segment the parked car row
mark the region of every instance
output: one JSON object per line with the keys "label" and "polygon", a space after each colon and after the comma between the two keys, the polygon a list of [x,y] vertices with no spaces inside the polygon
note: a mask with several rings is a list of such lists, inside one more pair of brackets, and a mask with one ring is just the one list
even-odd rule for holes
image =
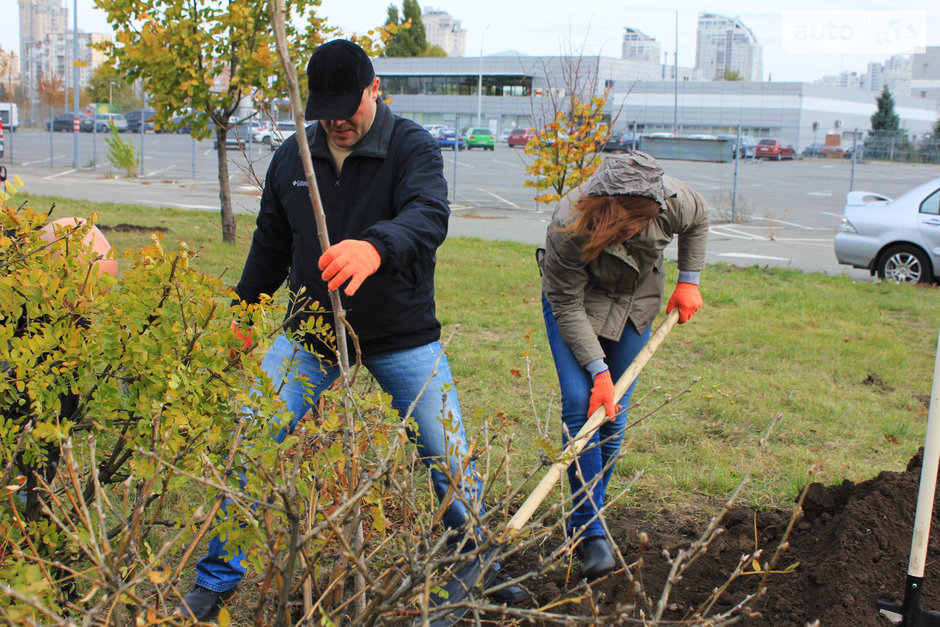
{"label": "parked car row", "polygon": [[249,143],[260,143],[268,147],[273,151],[279,147],[281,143],[296,131],[296,123],[292,120],[286,120],[277,122],[253,120],[245,121],[231,120],[229,129],[226,135],[226,147],[232,149],[243,149]]}
{"label": "parked car row", "polygon": [[156,111],[152,109],[145,110],[132,110],[125,114],[113,113],[96,113],[93,117],[84,113],[65,112],[46,122],[46,129],[53,132],[74,132],[76,117],[79,121],[79,131],[105,133],[110,132],[110,126],[109,122],[113,122],[118,132],[140,132],[142,123],[146,130],[154,130],[153,121]]}
{"label": "parked car row", "polygon": [[843,147],[837,146],[830,146],[820,142],[813,142],[801,152],[801,158],[838,158],[851,159],[853,155],[853,151],[857,150],[859,159],[863,153],[863,145]]}
{"label": "parked car row", "polygon": [[467,129],[462,133],[458,133],[455,128],[446,126],[431,124],[424,127],[437,142],[439,147],[454,149],[455,143],[458,150],[481,148],[485,151],[495,151],[495,137],[489,128],[479,127],[472,127]]}

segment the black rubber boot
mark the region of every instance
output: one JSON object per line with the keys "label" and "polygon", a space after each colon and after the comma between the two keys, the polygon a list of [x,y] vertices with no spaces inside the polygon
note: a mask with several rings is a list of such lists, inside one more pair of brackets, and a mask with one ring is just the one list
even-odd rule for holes
{"label": "black rubber boot", "polygon": [[200,622],[209,622],[215,619],[221,606],[235,596],[236,588],[223,592],[217,592],[196,584],[191,591],[184,596],[177,610],[179,614]]}
{"label": "black rubber boot", "polygon": [[[512,584],[490,592],[486,592],[486,596],[491,600],[499,604],[514,605],[528,599],[529,595],[523,588],[518,585]],[[497,573],[491,586],[496,586],[505,583],[512,578],[501,569]]]}
{"label": "black rubber boot", "polygon": [[614,570],[616,565],[611,545],[605,536],[593,536],[581,540],[577,547],[577,552],[582,561],[582,575],[584,579],[592,580],[603,576]]}

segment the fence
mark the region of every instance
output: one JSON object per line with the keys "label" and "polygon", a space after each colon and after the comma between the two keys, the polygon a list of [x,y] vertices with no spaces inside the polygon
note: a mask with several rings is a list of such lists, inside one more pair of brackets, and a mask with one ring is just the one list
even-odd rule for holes
{"label": "fence", "polygon": [[872,131],[863,141],[863,152],[860,156],[867,160],[879,160],[912,163],[940,163],[940,138],[935,134],[913,141],[907,133],[902,130],[897,132],[889,131]]}

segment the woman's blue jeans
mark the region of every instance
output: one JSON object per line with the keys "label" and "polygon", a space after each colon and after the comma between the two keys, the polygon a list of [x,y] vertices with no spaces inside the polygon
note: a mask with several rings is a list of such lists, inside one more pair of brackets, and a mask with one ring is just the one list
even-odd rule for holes
{"label": "woman's blue jeans", "polygon": [[[447,494],[452,485],[446,474],[439,469],[443,459],[449,459],[451,476],[459,476],[467,448],[460,408],[449,365],[438,341],[422,346],[363,357],[363,363],[384,390],[391,396],[395,408],[403,417],[413,402],[418,399],[412,414],[418,433],[409,428],[409,436],[417,445],[419,455],[429,468],[435,493],[442,502],[447,498],[443,521],[448,528],[458,529],[468,520],[469,514],[463,501]],[[262,368],[274,385],[292,417],[290,424],[280,430],[275,437],[279,442],[293,431],[299,421],[318,401],[320,394],[336,380],[339,374],[338,367],[323,364],[315,353],[311,353],[282,334],[275,341],[262,362]],[[217,536],[210,539],[208,555],[197,563],[197,584],[218,592],[227,591],[239,583],[245,573],[243,551],[225,560],[225,540]],[[469,462],[463,469],[463,480],[460,487],[467,502],[483,513],[482,484],[473,463]],[[422,394],[421,390],[430,377],[429,383]],[[444,428],[445,416],[449,429]]]}
{"label": "woman's blue jeans", "polygon": [[[583,538],[606,534],[597,515],[605,502],[607,486],[615,463],[610,463],[619,453],[626,422],[626,412],[622,411],[614,420],[604,422],[586,444],[576,463],[569,465],[568,475],[574,506],[568,520],[568,529],[570,533],[580,530]],[[571,350],[562,338],[550,305],[543,294],[543,311],[548,339],[560,384],[563,424],[567,433],[563,433],[563,442],[576,435],[589,418],[587,414],[593,381],[589,373],[581,366]],[[649,339],[649,328],[643,333],[638,332],[629,321],[618,342],[599,338],[614,383],[620,378]],[[618,403],[627,408],[636,383],[635,380]],[[581,491],[584,484],[590,486],[597,476],[592,488]]]}

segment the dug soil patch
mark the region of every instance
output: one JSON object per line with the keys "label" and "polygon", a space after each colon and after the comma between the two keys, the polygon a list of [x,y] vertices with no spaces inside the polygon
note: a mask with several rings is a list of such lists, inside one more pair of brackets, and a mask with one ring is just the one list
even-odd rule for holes
{"label": "dug soil patch", "polygon": [[[891,625],[876,609],[877,599],[900,601],[903,596],[921,468],[921,451],[910,461],[905,472],[884,472],[857,485],[847,481],[834,487],[813,483],[774,571],[786,571],[769,576],[765,592],[753,606],[760,615],[740,622],[747,626],[802,627],[817,620],[822,627],[854,627]],[[726,515],[721,526],[725,529],[673,589],[665,619],[684,620],[728,580],[742,556],[763,548],[759,563],[766,564],[780,544],[793,513],[789,511],[755,512],[745,508],[735,508]],[[609,514],[606,521],[627,563],[643,558],[642,581],[648,595],[657,601],[670,567],[666,554],[672,557],[700,536],[705,526],[666,511],[652,515],[647,511],[620,509]],[[555,609],[560,615],[611,615],[619,604],[630,599],[626,574],[620,572],[591,586],[591,594]],[[566,563],[526,585],[535,597],[532,607],[544,606],[564,595],[569,598],[577,594],[579,565],[575,561],[569,570]],[[933,519],[922,600],[925,610],[940,610],[940,521]],[[715,615],[731,609],[757,588],[761,574],[749,574],[738,577],[720,596],[708,614]],[[515,575],[538,570],[538,561],[562,543],[560,538],[505,562],[508,573]],[[638,533],[645,532],[650,539],[642,553]]]}
{"label": "dug soil patch", "polygon": [[121,223],[117,225],[112,226],[101,224],[97,224],[98,228],[104,232],[108,232],[112,231],[119,232],[127,232],[136,233],[143,232],[147,233],[152,232],[168,233],[170,229],[162,226],[149,226]]}

